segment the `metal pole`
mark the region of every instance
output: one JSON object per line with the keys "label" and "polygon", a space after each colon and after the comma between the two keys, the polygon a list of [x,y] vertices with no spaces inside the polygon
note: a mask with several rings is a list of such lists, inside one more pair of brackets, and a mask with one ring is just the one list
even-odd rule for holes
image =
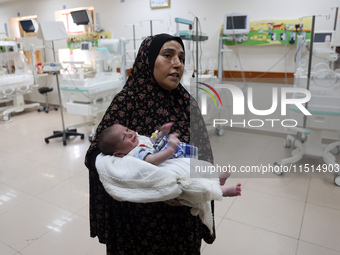
{"label": "metal pole", "polygon": [[303,36],[304,35],[298,35],[297,38],[297,49],[296,53],[295,68],[295,73],[299,67],[300,62],[301,58],[302,48],[304,43]]}
{"label": "metal pole", "polygon": [[[336,36],[336,30],[338,17],[338,13],[339,7],[336,7],[335,16],[334,23],[333,34],[331,40],[331,45],[332,45],[335,39],[334,39]],[[333,61],[332,60],[330,64],[331,66],[331,70],[335,70],[334,69],[335,62]],[[336,50],[336,47],[332,48],[335,50]]]}
{"label": "metal pole", "polygon": [[38,85],[37,71],[36,64],[36,60],[35,51],[34,44],[31,44],[30,47],[31,56],[32,60],[32,70],[34,78],[34,85]]}
{"label": "metal pole", "polygon": [[[65,133],[65,125],[64,121],[63,108],[61,96],[60,87],[59,83],[58,72],[53,73],[56,75],[57,88],[58,92],[59,104],[61,116],[63,131],[64,135]],[[54,43],[52,40],[52,48],[54,60],[55,64],[56,63],[56,59],[55,52]]]}
{"label": "metal pole", "polygon": [[134,59],[136,59],[136,46],[135,31],[135,24],[133,24],[133,35],[134,49]]}
{"label": "metal pole", "polygon": [[223,45],[223,40],[220,36],[219,41],[218,58],[218,75],[217,75],[219,80],[221,81],[219,82],[222,82],[223,74],[223,51],[222,53]]}
{"label": "metal pole", "polygon": [[334,29],[333,29],[335,33],[337,25],[338,13],[339,7],[336,7],[335,18],[334,25]]}
{"label": "metal pole", "polygon": [[120,72],[122,76],[123,81],[125,82],[127,78],[126,67],[126,49],[125,44],[126,44],[125,40],[121,39],[120,40],[120,54],[122,58],[121,63]]}
{"label": "metal pole", "polygon": [[56,59],[54,46],[54,42],[52,40],[52,44],[53,54],[54,62],[56,62]]}
{"label": "metal pole", "polygon": [[152,25],[152,20],[150,20],[150,26],[151,36],[153,36]]}
{"label": "metal pole", "polygon": [[7,28],[7,23],[4,23],[5,35],[6,33],[7,38],[9,38],[8,27]]}
{"label": "metal pole", "polygon": [[[309,90],[310,86],[311,74],[312,60],[313,52],[314,34],[315,20],[315,16],[312,16],[312,21],[311,34],[310,45],[309,60],[308,69],[307,86],[307,90]],[[307,117],[305,114],[304,117],[303,128],[306,128]],[[308,102],[306,102],[305,107],[308,111]]]}
{"label": "metal pole", "polygon": [[65,125],[64,121],[63,108],[61,96],[60,87],[59,83],[58,72],[55,72],[57,84],[58,95],[59,99],[60,110],[62,122],[63,131],[65,134]]}
{"label": "metal pole", "polygon": [[196,100],[198,100],[198,77],[199,69],[198,62],[199,64],[198,57],[198,19],[199,18],[195,17],[196,25]]}

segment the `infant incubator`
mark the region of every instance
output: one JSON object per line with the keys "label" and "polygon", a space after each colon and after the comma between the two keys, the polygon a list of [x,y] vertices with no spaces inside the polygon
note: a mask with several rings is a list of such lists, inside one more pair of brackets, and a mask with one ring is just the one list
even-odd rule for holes
{"label": "infant incubator", "polygon": [[12,41],[0,41],[0,103],[5,105],[0,108],[2,112],[0,115],[3,121],[9,121],[11,113],[16,112],[20,112],[27,108],[34,107],[39,107],[40,103],[25,104],[24,99],[24,94],[31,93],[34,86],[36,86],[34,80],[34,76],[31,70],[27,69],[26,59],[23,53],[18,51],[17,47],[16,42]]}
{"label": "infant incubator", "polygon": [[[71,56],[68,50],[58,52],[64,68],[61,71],[62,76],[61,89],[63,101],[63,104],[66,108],[68,113],[93,117],[89,122],[73,125],[69,125],[68,128],[73,127],[77,127],[85,125],[94,125],[98,124],[101,119],[103,114],[106,110],[115,94],[119,92],[123,86],[123,81],[120,73],[116,73],[116,68],[117,56],[112,56],[106,51],[94,51],[74,50]],[[95,125],[89,139],[91,140],[95,132]]]}
{"label": "infant incubator", "polygon": [[[340,187],[340,174],[339,163],[336,156],[339,155],[340,143],[340,71],[337,60],[339,55],[326,43],[321,44],[315,44],[314,47],[310,74],[308,76],[308,67],[304,58],[301,58],[297,65],[294,82],[294,87],[304,88],[309,90],[311,94],[311,98],[304,106],[312,115],[305,115],[297,108],[293,105],[289,107],[289,113],[291,118],[297,121],[299,127],[291,128],[291,131],[297,132],[296,136],[288,135],[285,139],[285,147],[288,148],[294,146],[291,157],[283,159],[275,164],[278,165],[286,165],[295,163],[302,159],[303,156],[321,157],[324,163],[320,165],[317,171],[322,172],[326,171],[335,173],[334,183]],[[292,98],[300,98],[304,96],[298,93],[293,93]],[[303,41],[297,47],[302,49]],[[327,138],[328,142],[323,143]],[[282,174],[279,170],[277,173]]]}

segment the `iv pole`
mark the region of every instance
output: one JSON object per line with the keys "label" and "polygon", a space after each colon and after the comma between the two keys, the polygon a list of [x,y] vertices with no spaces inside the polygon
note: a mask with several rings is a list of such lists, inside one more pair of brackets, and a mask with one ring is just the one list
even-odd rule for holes
{"label": "iv pole", "polygon": [[153,23],[152,25],[153,21],[158,21],[162,23],[164,21],[162,20],[144,20],[140,22],[142,24],[144,22],[149,22],[150,24],[150,35],[153,36]]}
{"label": "iv pole", "polygon": [[134,60],[136,57],[136,51],[137,53],[136,48],[136,38],[135,34],[136,30],[136,25],[141,25],[139,24],[127,24],[127,26],[132,26],[133,30],[133,40],[132,38],[133,42],[134,54]]}
{"label": "iv pole", "polygon": [[[311,74],[312,59],[313,55],[313,49],[314,37],[315,19],[315,15],[313,15],[312,18],[311,35],[310,43],[309,60],[308,68],[307,85],[307,90],[309,91],[310,86]],[[308,116],[304,115],[303,123],[303,127],[305,130],[307,122],[307,117]],[[305,103],[305,108],[308,109],[308,102]]]}
{"label": "iv pole", "polygon": [[335,15],[334,26],[333,30],[336,31],[337,24],[338,14],[339,7],[336,7]]}
{"label": "iv pole", "polygon": [[[58,91],[59,105],[61,115],[62,125],[62,131],[53,131],[53,135],[50,136],[45,138],[45,142],[48,144],[49,143],[49,139],[60,137],[62,137],[63,144],[65,147],[67,143],[66,142],[67,137],[72,136],[80,136],[83,141],[84,137],[84,134],[78,133],[76,129],[65,129],[65,127],[63,111],[61,96],[59,81],[59,79],[58,75],[59,71],[54,71],[50,73],[56,76],[57,88]],[[56,62],[56,59],[54,47],[54,43],[52,40],[52,46],[54,62]]]}
{"label": "iv pole", "polygon": [[63,145],[66,146],[66,141],[67,137],[72,136],[80,136],[83,140],[85,134],[77,133],[76,129],[65,129],[63,110],[61,96],[59,81],[58,74],[61,69],[60,63],[56,63],[56,58],[54,44],[54,40],[62,40],[67,38],[68,36],[63,22],[57,22],[49,21],[47,22],[41,22],[38,34],[38,38],[41,39],[52,42],[53,60],[54,62],[47,65],[43,68],[43,71],[47,72],[53,75],[56,75],[56,80],[58,92],[59,102],[62,124],[62,131],[53,131],[53,135],[45,138],[45,142],[48,144],[50,139],[55,138],[62,137]]}
{"label": "iv pole", "polygon": [[199,55],[198,48],[198,40],[199,42],[198,37],[199,39],[198,34],[198,17],[195,17],[196,27],[196,73],[197,71],[196,76],[196,100],[198,100],[198,78],[199,68],[198,63],[199,65],[198,56]]}

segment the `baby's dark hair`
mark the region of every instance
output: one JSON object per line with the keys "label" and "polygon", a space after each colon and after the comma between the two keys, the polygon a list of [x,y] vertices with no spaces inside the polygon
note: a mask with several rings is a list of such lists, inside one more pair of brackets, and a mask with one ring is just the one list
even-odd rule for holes
{"label": "baby's dark hair", "polygon": [[103,130],[100,134],[98,138],[98,144],[97,142],[98,147],[103,154],[106,155],[113,155],[113,154],[116,150],[116,148],[114,140],[112,138],[112,133],[115,127],[114,126],[116,125],[113,125]]}

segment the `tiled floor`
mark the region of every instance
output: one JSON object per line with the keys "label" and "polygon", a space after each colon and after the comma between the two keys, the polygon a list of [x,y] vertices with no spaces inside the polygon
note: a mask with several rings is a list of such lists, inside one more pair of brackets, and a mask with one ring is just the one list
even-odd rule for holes
{"label": "tiled floor", "polygon": [[[87,170],[83,163],[85,153],[89,145],[88,137],[92,127],[82,127],[77,130],[85,134],[84,141],[78,137],[69,139],[67,146],[63,146],[60,138],[50,140],[49,144],[44,143],[44,138],[52,134],[53,130],[61,130],[61,120],[59,111],[52,111],[48,114],[39,113],[34,110],[27,110],[23,113],[15,114],[9,123],[0,122],[0,255],[7,255],[94,255],[105,254],[105,247],[89,236],[88,203],[88,179]],[[308,174],[293,173],[280,176],[269,174],[263,175],[253,174],[233,175],[227,182],[228,186],[241,181],[243,189],[241,198],[224,198],[222,202],[216,202],[217,240],[211,245],[202,244],[202,255],[222,255],[226,254],[249,255],[333,255],[340,254],[340,187],[333,185],[333,175],[326,174],[311,178]],[[283,148],[283,138],[276,136],[262,135],[229,130],[222,136],[210,135],[216,163],[222,165],[247,166],[263,164],[271,164],[289,155],[289,150]],[[65,114],[65,124],[84,122],[84,117]],[[317,160],[306,158],[304,162],[318,164]]]}

